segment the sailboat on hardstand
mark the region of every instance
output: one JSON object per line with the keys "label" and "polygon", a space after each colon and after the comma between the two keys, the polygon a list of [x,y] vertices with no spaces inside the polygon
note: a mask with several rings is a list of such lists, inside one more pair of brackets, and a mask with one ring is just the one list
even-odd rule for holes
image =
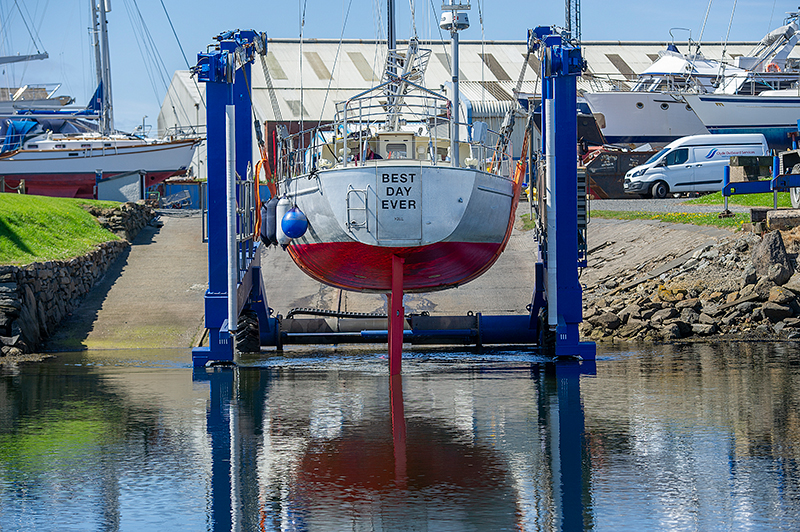
{"label": "sailboat on hardstand", "polygon": [[98,88],[89,105],[83,110],[50,110],[34,109],[20,110],[0,121],[0,171],[6,190],[18,188],[23,181],[26,193],[51,196],[95,198],[98,179],[140,170],[144,175],[144,186],[149,187],[186,170],[200,141],[196,138],[168,139],[153,139],[119,133],[114,130],[110,70],[106,21],[107,4],[99,6],[92,1]]}
{"label": "sailboat on hardstand", "polygon": [[[414,38],[405,50],[396,50],[390,21],[389,48],[381,84],[336,105],[336,118],[329,128],[284,138],[277,167],[282,198],[277,204],[278,238],[301,269],[316,280],[342,289],[371,292],[427,292],[457,286],[474,279],[489,269],[502,252],[510,236],[524,170],[521,165],[511,176],[512,158],[494,143],[489,146],[485,124],[473,124],[469,142],[466,124],[459,122],[457,62],[458,30],[467,27],[466,14],[456,11],[466,6],[445,6],[441,26],[453,35],[453,99],[422,86],[424,73],[431,51],[422,49]],[[284,234],[287,219],[282,212],[292,204],[307,217],[307,229],[302,236]],[[305,139],[310,146],[297,148]]]}

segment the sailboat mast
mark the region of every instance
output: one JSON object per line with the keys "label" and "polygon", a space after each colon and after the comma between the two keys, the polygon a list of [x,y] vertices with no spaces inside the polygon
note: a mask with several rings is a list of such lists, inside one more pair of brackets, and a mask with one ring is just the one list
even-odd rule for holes
{"label": "sailboat mast", "polygon": [[109,52],[107,26],[107,18],[106,14],[111,10],[110,0],[99,0],[101,3],[98,10],[99,12],[100,30],[99,34],[101,49],[101,66],[100,76],[103,86],[103,102],[101,114],[101,132],[106,133],[110,133],[114,131],[113,109],[111,85],[110,60]]}
{"label": "sailboat mast", "polygon": [[[96,86],[102,90],[102,67],[101,52],[99,38],[100,28],[99,30],[98,7],[96,1],[91,1],[92,15],[92,43],[94,50],[96,73]],[[100,119],[100,133],[107,133],[102,130],[102,116]],[[101,99],[104,98],[102,92],[100,95]]]}
{"label": "sailboat mast", "polygon": [[454,0],[450,0],[450,3],[442,6],[443,11],[440,23],[440,28],[451,31],[451,47],[452,63],[451,68],[452,90],[452,115],[450,144],[451,148],[451,166],[456,167],[460,166],[459,125],[459,40],[458,31],[469,27],[469,21],[466,13],[460,13],[459,10],[470,10],[470,4],[456,4]]}
{"label": "sailboat mast", "polygon": [[388,31],[387,42],[387,46],[389,50],[394,50],[396,47],[395,20],[394,0],[388,0],[387,5],[387,21]]}

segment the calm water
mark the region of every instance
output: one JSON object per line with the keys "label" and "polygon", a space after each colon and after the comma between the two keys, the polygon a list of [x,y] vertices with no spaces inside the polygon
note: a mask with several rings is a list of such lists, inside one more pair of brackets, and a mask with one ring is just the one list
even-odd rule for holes
{"label": "calm water", "polygon": [[657,347],[633,351],[602,349],[596,364],[550,364],[521,352],[418,351],[405,360],[403,378],[390,380],[382,354],[366,351],[246,361],[239,369],[191,370],[186,351],[71,354],[50,362],[0,371],[0,530],[160,530],[485,531],[489,530],[706,531],[800,530],[800,355],[796,345],[740,344],[732,346]]}

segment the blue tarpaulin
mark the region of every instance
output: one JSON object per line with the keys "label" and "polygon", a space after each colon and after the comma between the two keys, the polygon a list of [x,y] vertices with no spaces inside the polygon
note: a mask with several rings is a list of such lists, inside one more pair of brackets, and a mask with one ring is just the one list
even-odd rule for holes
{"label": "blue tarpaulin", "polygon": [[13,120],[9,119],[7,122],[7,127],[5,139],[0,153],[3,153],[21,148],[24,139],[26,134],[37,125],[37,122],[32,120]]}

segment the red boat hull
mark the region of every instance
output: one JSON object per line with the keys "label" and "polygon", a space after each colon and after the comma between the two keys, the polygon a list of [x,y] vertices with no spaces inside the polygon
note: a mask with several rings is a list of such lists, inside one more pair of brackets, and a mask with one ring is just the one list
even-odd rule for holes
{"label": "red boat hull", "polygon": [[[91,199],[95,198],[96,177],[94,173],[76,173],[72,174],[38,174],[4,175],[7,193],[12,188],[18,187],[21,180],[25,180],[25,190],[27,194],[40,195],[54,197],[62,197]],[[145,174],[145,187],[155,185],[176,174],[176,170],[160,171]]]}
{"label": "red boat hull", "polygon": [[479,276],[491,267],[505,246],[505,241],[498,243],[443,242],[417,247],[387,247],[371,246],[356,242],[336,242],[320,244],[290,245],[288,250],[295,262],[306,274],[319,281],[339,288],[356,291],[387,292],[391,290],[391,256],[396,255],[404,259],[403,289],[407,292],[440,290],[465,283]]}

